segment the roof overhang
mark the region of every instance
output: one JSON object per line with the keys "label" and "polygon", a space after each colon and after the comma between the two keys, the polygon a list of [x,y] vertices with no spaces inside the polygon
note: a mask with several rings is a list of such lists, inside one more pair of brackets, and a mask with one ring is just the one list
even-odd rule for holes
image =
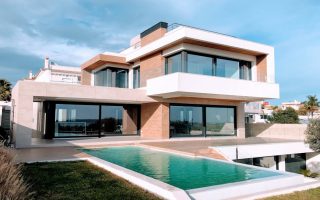
{"label": "roof overhang", "polygon": [[166,33],[163,37],[132,52],[126,55],[126,62],[132,62],[140,58],[170,47],[182,42],[194,44],[214,48],[218,48],[224,50],[237,52],[256,56],[261,55],[266,55],[274,53],[274,48],[270,46],[241,39],[234,37],[229,36],[208,31],[187,27],[179,27],[175,29]]}
{"label": "roof overhang", "polygon": [[91,71],[106,64],[116,64],[120,65],[129,66],[130,64],[126,62],[126,58],[124,56],[120,56],[101,54],[99,54],[97,55],[81,65],[81,69],[84,70]]}

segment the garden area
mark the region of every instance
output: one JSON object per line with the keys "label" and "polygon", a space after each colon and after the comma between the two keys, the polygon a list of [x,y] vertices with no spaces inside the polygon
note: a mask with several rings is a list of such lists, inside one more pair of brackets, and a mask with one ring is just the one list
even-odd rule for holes
{"label": "garden area", "polygon": [[63,162],[51,162],[24,164],[17,165],[14,161],[14,150],[4,146],[0,142],[0,199],[5,199],[20,200],[25,199],[62,200],[73,200],[88,199],[92,200],[105,199],[151,199],[155,200],[159,198],[148,192],[132,184],[127,181],[93,165],[85,161]]}

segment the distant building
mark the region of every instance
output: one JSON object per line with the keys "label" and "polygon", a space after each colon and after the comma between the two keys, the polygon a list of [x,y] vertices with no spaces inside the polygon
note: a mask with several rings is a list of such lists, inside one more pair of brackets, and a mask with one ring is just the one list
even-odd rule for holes
{"label": "distant building", "polygon": [[284,110],[290,107],[291,108],[293,108],[295,110],[299,110],[299,109],[302,104],[300,101],[295,100],[292,102],[285,102],[281,103],[281,109]]}
{"label": "distant building", "polygon": [[81,68],[77,67],[64,66],[60,65],[59,65],[49,60],[48,56],[44,62],[44,67],[40,69],[40,71],[35,75],[33,75],[31,71],[29,74],[29,79],[31,79],[37,82],[44,82],[63,83],[76,84],[80,84],[81,78]]}
{"label": "distant building", "polygon": [[11,106],[11,102],[1,101],[0,102],[0,127],[1,127],[7,130],[10,130],[10,118]]}
{"label": "distant building", "polygon": [[267,121],[268,116],[271,116],[273,111],[272,107],[268,102],[260,101],[258,102],[250,102],[245,104],[245,119],[246,123],[266,123]]}

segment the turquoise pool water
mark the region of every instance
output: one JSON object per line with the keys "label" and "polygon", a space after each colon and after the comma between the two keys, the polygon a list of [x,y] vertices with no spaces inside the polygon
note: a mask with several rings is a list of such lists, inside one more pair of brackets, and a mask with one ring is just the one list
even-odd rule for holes
{"label": "turquoise pool water", "polygon": [[185,190],[218,185],[268,177],[282,175],[279,173],[261,169],[212,160],[211,159],[195,158],[152,150],[146,148],[130,146],[124,147],[115,147],[99,149],[83,149],[84,152],[99,158],[126,168],[153,178],[177,187]]}

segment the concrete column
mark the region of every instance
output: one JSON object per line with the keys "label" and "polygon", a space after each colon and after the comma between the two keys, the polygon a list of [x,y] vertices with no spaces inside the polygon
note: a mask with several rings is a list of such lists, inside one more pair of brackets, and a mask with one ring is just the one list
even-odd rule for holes
{"label": "concrete column", "polygon": [[285,164],[285,159],[286,155],[280,155],[279,158],[279,171],[286,171]]}
{"label": "concrete column", "polygon": [[169,104],[167,103],[150,103],[146,104],[142,104],[141,107],[141,137],[144,138],[161,139],[165,139],[169,138]]}
{"label": "concrete column", "polygon": [[245,138],[245,116],[244,107],[245,103],[239,103],[239,104],[236,109],[237,109],[237,136],[240,138]]}
{"label": "concrete column", "polygon": [[[16,148],[22,148],[27,147],[31,145],[32,138],[33,122],[33,98],[32,94],[28,94],[31,93],[20,91],[22,90],[20,85],[16,85],[12,94],[13,103],[12,107],[13,111],[13,132],[14,138],[13,138]],[[29,88],[30,91],[33,88]]]}

